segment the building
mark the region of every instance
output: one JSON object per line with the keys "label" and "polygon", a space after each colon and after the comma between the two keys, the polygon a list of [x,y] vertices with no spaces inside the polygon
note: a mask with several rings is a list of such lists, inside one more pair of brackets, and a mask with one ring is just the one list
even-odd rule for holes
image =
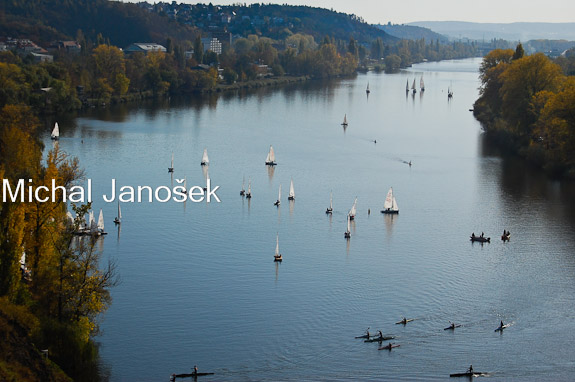
{"label": "building", "polygon": [[222,44],[217,38],[213,37],[211,38],[202,38],[201,40],[203,45],[204,51],[205,52],[210,51],[214,52],[218,55],[222,53]]}
{"label": "building", "polygon": [[165,47],[159,44],[153,43],[134,43],[130,45],[123,51],[127,54],[129,54],[137,52],[141,52],[145,54],[149,53],[150,52],[165,52],[167,51]]}

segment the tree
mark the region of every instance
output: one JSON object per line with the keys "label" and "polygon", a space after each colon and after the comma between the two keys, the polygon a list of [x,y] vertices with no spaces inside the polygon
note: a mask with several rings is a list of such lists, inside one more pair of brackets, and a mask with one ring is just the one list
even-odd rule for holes
{"label": "tree", "polygon": [[512,58],[513,60],[517,60],[524,57],[524,50],[521,43],[520,42],[517,46]]}

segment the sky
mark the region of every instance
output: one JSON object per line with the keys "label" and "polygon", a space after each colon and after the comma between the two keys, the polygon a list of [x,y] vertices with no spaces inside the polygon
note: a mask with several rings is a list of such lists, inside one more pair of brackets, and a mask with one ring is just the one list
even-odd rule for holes
{"label": "sky", "polygon": [[[274,3],[296,5],[306,5],[330,9],[340,12],[354,14],[361,17],[367,22],[373,24],[390,22],[394,24],[400,24],[418,21],[463,21],[500,23],[523,22],[575,22],[575,0],[475,0],[343,0],[316,0],[312,1],[294,0],[260,0],[255,3]],[[229,5],[235,3],[245,3],[250,4],[255,2],[234,0],[233,1],[213,0],[213,5]],[[178,3],[209,3],[209,1],[191,0],[177,0]],[[158,0],[146,0],[151,3],[160,1]],[[167,3],[172,0],[162,0]],[[135,2],[139,0],[129,0]]]}

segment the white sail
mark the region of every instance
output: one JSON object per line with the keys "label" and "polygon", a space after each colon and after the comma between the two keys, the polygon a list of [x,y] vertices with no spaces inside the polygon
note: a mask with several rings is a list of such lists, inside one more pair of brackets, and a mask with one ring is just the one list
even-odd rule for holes
{"label": "white sail", "polygon": [[413,83],[411,89],[414,90],[416,90],[416,81],[414,78]]}
{"label": "white sail", "polygon": [[118,220],[121,220],[122,219],[121,208],[119,201],[118,203]]}
{"label": "white sail", "polygon": [[207,148],[205,148],[203,154],[201,164],[203,165],[207,165],[209,164],[209,160],[207,152]]}
{"label": "white sail", "polygon": [[347,125],[348,124],[346,116],[346,113],[344,116],[343,124],[342,122],[343,125]]}
{"label": "white sail", "polygon": [[249,180],[248,183],[248,187],[247,194],[250,195],[251,195],[251,180]]}
{"label": "white sail", "polygon": [[366,92],[370,92],[369,85],[369,81],[367,84]]}
{"label": "white sail", "polygon": [[97,227],[100,232],[104,232],[104,221],[103,212],[101,208],[100,211],[98,220]]}
{"label": "white sail", "polygon": [[295,193],[294,191],[293,178],[290,183],[290,188],[288,197],[291,199],[295,199]]}
{"label": "white sail", "polygon": [[278,201],[278,202],[281,201],[281,183],[279,186]]}
{"label": "white sail", "polygon": [[96,232],[98,227],[94,217],[94,215],[93,211],[90,211],[89,216],[89,228],[92,233]]}
{"label": "white sail", "polygon": [[276,159],[275,157],[275,153],[273,148],[271,144],[270,147],[270,148],[266,158],[266,164],[271,164],[271,165],[275,164]]}
{"label": "white sail", "polygon": [[242,186],[241,191],[245,191],[245,177],[244,175],[242,182]]}
{"label": "white sail", "polygon": [[74,223],[74,219],[72,213],[69,211],[68,210],[66,214],[68,222],[71,225],[75,224]]}
{"label": "white sail", "polygon": [[329,209],[330,211],[333,210],[332,201],[332,192],[330,192],[330,205]]}
{"label": "white sail", "polygon": [[51,138],[54,139],[58,139],[59,137],[59,127],[57,122],[56,122],[51,134]]}
{"label": "white sail", "polygon": [[424,90],[425,88],[423,77],[424,76],[421,76],[420,81],[420,86],[421,90]]}
{"label": "white sail", "polygon": [[276,257],[279,256],[279,232],[276,237],[276,244],[275,255]]}
{"label": "white sail", "polygon": [[391,210],[393,211],[397,211],[399,210],[395,197],[393,197],[392,206]]}
{"label": "white sail", "polygon": [[357,198],[356,198],[352,207],[350,211],[349,212],[349,217],[353,219],[355,217],[357,210]]}
{"label": "white sail", "polygon": [[174,154],[172,151],[171,163],[171,167],[169,167],[173,169],[174,163]]}
{"label": "white sail", "polygon": [[406,91],[409,91],[409,80],[406,80]]}

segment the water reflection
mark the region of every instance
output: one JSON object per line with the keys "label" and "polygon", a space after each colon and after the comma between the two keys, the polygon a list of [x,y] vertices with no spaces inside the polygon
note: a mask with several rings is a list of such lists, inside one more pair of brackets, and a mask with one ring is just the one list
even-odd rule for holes
{"label": "water reflection", "polygon": [[267,172],[270,185],[272,182],[275,171],[275,166],[266,166],[267,168]]}

